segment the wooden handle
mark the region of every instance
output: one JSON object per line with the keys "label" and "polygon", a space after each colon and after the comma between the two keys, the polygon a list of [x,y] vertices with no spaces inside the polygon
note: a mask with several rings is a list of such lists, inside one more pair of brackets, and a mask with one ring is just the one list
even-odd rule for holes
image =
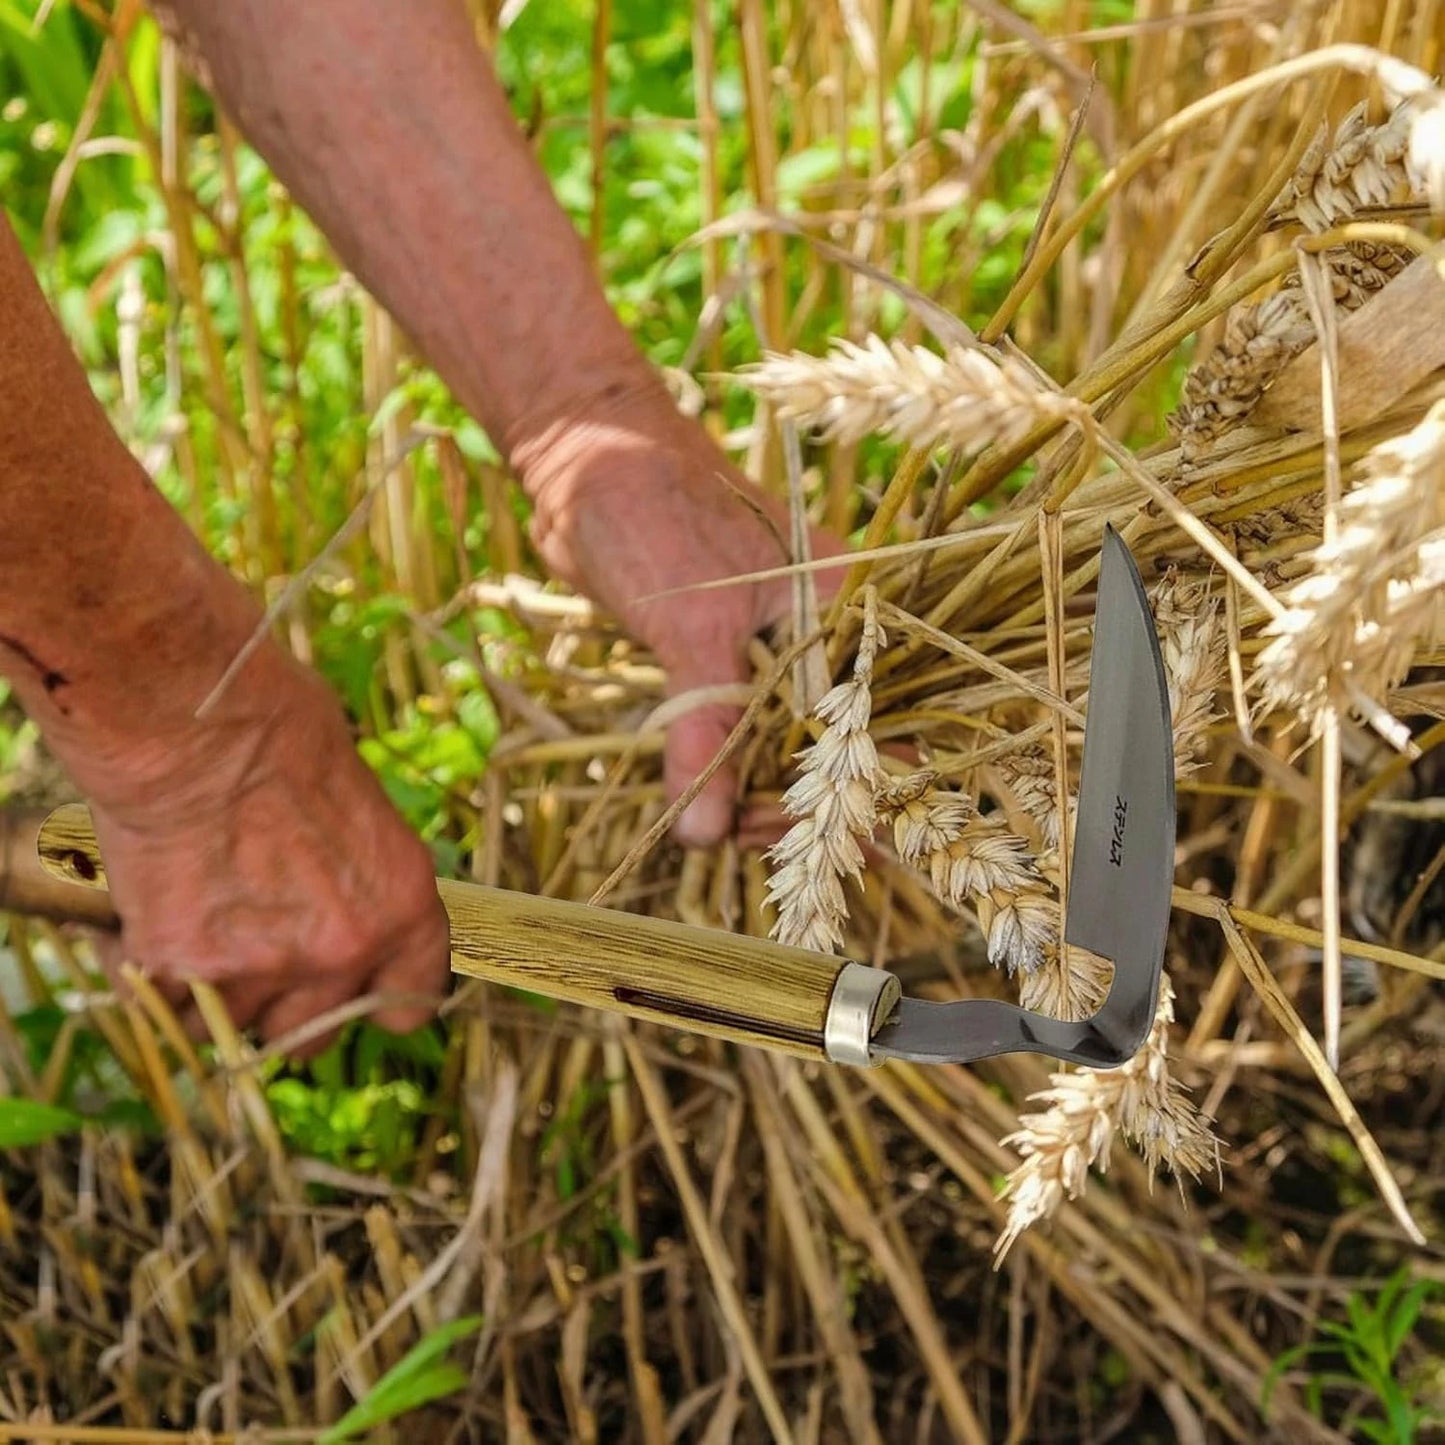
{"label": "wooden handle", "polygon": [[[824,1024],[843,959],[690,925],[450,880],[438,880],[438,890],[451,921],[452,970],[530,992],[746,1044],[816,1059],[824,1059]],[[31,836],[46,879],[67,890],[65,897],[105,898],[105,873],[88,808],[74,803],[53,811]]]}
{"label": "wooden handle", "polygon": [[79,854],[60,869],[42,860],[39,843],[42,829],[54,815],[49,808],[19,808],[0,812],[0,910],[47,918],[55,922],[77,922],[112,931],[120,925],[108,893],[94,886],[96,877],[102,878],[92,832],[90,846],[97,861],[92,865],[89,853]]}
{"label": "wooden handle", "polygon": [[819,1059],[824,1058],[824,1026],[834,987],[845,960],[696,926],[442,879],[438,886],[451,921],[453,970],[557,998],[744,1043]]}

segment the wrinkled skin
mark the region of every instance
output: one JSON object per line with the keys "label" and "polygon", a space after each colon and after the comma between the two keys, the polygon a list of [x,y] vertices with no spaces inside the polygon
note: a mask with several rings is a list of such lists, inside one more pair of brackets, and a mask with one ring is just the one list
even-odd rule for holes
{"label": "wrinkled skin", "polygon": [[[588,424],[567,435],[531,473],[530,486],[538,498],[537,545],[550,569],[610,609],[630,633],[650,646],[667,672],[670,695],[751,679],[746,649],[750,638],[789,613],[792,583],[785,577],[648,600],[652,595],[706,581],[778,568],[787,562],[787,509],[758,490],[727,462],[701,428],[677,416],[654,416],[645,430],[621,424]],[[741,706],[709,702],[678,717],[668,729],[664,770],[667,799],[673,801],[701,773],[721,748],[742,713]],[[712,777],[674,826],[676,840],[691,846],[715,846],[736,827],[737,770],[727,764]],[[843,551],[838,539],[815,529],[811,546],[816,559]],[[820,594],[826,596],[841,581],[842,565],[815,573]]]}
{"label": "wrinkled skin", "polygon": [[[197,1039],[207,1035],[186,981],[193,975],[217,987],[235,1024],[271,1041],[364,993],[406,995],[371,1012],[374,1022],[398,1032],[416,1028],[428,1019],[448,987],[448,923],[436,889],[431,854],[396,813],[375,777],[358,756],[337,701],[320,680],[268,646],[227,694],[225,724],[192,723],[112,761],[92,793],[92,811],[123,932],[102,947],[112,971],[124,959],[137,959]],[[297,1057],[314,1054],[336,1036],[332,1027],[306,1040]]]}

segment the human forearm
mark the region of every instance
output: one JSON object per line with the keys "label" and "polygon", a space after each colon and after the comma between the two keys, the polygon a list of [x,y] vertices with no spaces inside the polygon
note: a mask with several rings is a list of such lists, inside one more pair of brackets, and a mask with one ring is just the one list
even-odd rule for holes
{"label": "human forearm", "polygon": [[665,392],[606,302],[580,239],[526,145],[459,0],[309,0],[302,6],[291,0],[160,0],[203,55],[221,102],[330,239],[345,263],[396,317],[453,390],[528,481],[534,459],[558,433],[581,422],[640,416],[662,420],[671,407]]}
{"label": "human forearm", "polygon": [[[785,609],[787,587],[744,586],[659,600],[655,596],[783,562],[787,514],[740,475],[697,421],[684,418],[609,306],[584,247],[522,136],[486,57],[478,51],[462,0],[150,0],[203,59],[223,105],[332,242],[344,262],[393,315],[506,456],[533,502],[532,536],[548,569],[603,604],[660,659],[674,692],[700,692],[750,677],[746,640]],[[672,798],[709,764],[739,715],[735,704],[699,698],[669,726],[665,778]],[[689,843],[715,843],[732,825],[737,777],[725,767],[716,772],[676,828]]]}
{"label": "human forearm", "polygon": [[[235,1024],[274,1038],[366,991],[439,994],[447,976],[447,920],[436,891],[430,854],[394,811],[376,779],[348,747],[345,719],[325,684],[268,639],[251,656],[204,721],[195,713],[260,620],[257,605],[205,552],[110,429],[5,220],[0,214],[0,668],[92,806],[122,931],[101,957],[139,963],[197,1038],[207,1036],[187,983],[198,976],[216,987]],[[428,1016],[413,1001],[376,1013],[386,1026],[410,1029]]]}
{"label": "human forearm", "polygon": [[152,738],[164,737],[195,708],[253,626],[256,612],[249,598],[205,552],[112,430],[57,322],[50,311],[8,223],[0,216],[0,587],[0,669],[68,766],[101,784],[113,758],[140,758]]}

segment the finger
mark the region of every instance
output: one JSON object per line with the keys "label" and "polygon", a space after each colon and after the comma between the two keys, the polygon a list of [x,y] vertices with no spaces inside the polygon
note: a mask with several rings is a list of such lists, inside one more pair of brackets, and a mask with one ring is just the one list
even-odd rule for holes
{"label": "finger", "polygon": [[[664,755],[664,784],[669,803],[676,800],[709,767],[723,748],[742,713],[739,708],[710,703],[677,719],[668,730]],[[737,770],[730,760],[712,775],[674,823],[673,834],[677,841],[688,847],[710,847],[720,843],[732,830],[736,812]]]}
{"label": "finger", "polygon": [[372,1017],[377,1025],[393,1033],[403,1034],[411,1032],[430,1021],[449,989],[451,977],[448,922],[444,910],[438,908],[435,921],[410,935],[403,946],[382,963],[370,981],[370,991],[382,994],[417,995],[433,999],[434,1003],[401,1003],[379,1009]]}
{"label": "finger", "polygon": [[[311,1024],[349,1000],[351,993],[346,987],[333,984],[289,991],[279,996],[260,1013],[257,1023],[258,1031],[267,1044],[275,1043]],[[309,1033],[286,1048],[287,1057],[299,1061],[306,1061],[324,1052],[340,1035],[342,1024],[336,1024],[316,1033]]]}

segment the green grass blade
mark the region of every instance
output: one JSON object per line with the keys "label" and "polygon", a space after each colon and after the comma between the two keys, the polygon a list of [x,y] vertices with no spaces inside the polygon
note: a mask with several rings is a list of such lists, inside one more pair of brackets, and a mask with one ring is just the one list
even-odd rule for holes
{"label": "green grass blade", "polygon": [[0,1102],[0,1148],[8,1149],[30,1146],[76,1131],[82,1127],[85,1119],[72,1111],[50,1104],[22,1098],[8,1098]]}
{"label": "green grass blade", "polygon": [[318,1445],[341,1445],[366,1430],[455,1392],[465,1386],[468,1376],[455,1364],[439,1361],[439,1357],[456,1342],[480,1329],[482,1316],[467,1316],[440,1327],[423,1338],[340,1420],[319,1436]]}

